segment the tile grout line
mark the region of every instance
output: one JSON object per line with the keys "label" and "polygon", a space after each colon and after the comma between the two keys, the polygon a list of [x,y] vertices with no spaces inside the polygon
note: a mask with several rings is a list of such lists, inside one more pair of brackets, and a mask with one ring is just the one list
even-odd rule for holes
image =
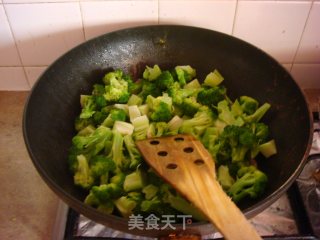
{"label": "tile grout line", "polygon": [[239,0],[236,0],[236,3],[234,12],[233,25],[232,23],[231,35],[234,36],[234,32],[236,21],[238,10],[238,8]]}
{"label": "tile grout line", "polygon": [[296,49],[295,53],[292,60],[292,64],[290,69],[290,73],[292,72],[294,64],[295,64],[296,58],[301,45],[302,39],[306,30],[306,28],[311,12],[312,9],[314,5],[314,0],[312,0],[311,3],[311,4],[306,20],[300,37],[297,48]]}
{"label": "tile grout line", "polygon": [[31,89],[31,85],[29,80],[28,77],[25,67],[23,63],[21,54],[17,44],[16,37],[13,32],[12,28],[11,23],[8,16],[6,6],[6,4],[3,4],[3,6],[5,14],[9,27],[12,37],[14,41],[14,45],[18,54],[18,55],[20,62],[21,66],[18,67],[22,67],[25,78],[25,79],[27,82],[27,84],[29,88],[29,90]]}
{"label": "tile grout line", "polygon": [[81,2],[80,0],[78,1],[79,7],[79,9],[81,17],[81,21],[82,29],[84,40],[85,42],[87,39],[86,33],[85,31],[84,20],[82,6]]}

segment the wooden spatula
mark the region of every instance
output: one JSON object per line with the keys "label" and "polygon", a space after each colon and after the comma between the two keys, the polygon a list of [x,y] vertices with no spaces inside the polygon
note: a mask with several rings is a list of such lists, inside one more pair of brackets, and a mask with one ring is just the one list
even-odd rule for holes
{"label": "wooden spatula", "polygon": [[230,240],[252,240],[261,239],[260,237],[242,213],[232,201],[225,193],[216,179],[214,162],[211,156],[202,144],[191,135],[176,135],[172,136],[148,139],[136,142],[137,146],[144,158],[155,171],[198,208],[202,211],[224,237]]}

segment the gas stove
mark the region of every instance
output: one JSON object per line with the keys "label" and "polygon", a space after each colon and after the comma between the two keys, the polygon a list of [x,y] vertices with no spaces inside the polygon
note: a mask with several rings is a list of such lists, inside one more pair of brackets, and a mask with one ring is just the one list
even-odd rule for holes
{"label": "gas stove", "polygon": [[[310,239],[315,240],[320,238],[320,125],[319,118],[315,116],[313,140],[311,151],[306,164],[300,175],[286,193],[267,209],[250,220],[251,222],[263,239],[278,240]],[[79,240],[106,239],[138,239],[151,240],[151,238],[133,235],[122,232],[106,227],[91,220],[78,213],[61,202],[58,208],[57,215],[53,232],[53,239]],[[223,239],[219,232],[204,236],[200,236],[204,239]]]}

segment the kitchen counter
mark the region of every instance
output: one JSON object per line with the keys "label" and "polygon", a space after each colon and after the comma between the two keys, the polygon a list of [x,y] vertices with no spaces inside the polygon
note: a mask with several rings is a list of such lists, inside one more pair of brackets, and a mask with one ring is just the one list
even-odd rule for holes
{"label": "kitchen counter", "polygon": [[0,122],[1,126],[0,131],[0,180],[1,186],[0,209],[0,239],[14,239],[12,240],[27,239],[37,240],[40,239],[50,239],[56,212],[58,202],[58,198],[47,186],[40,177],[33,165],[28,155],[24,142],[22,134],[22,117],[24,105],[29,92],[0,92],[0,111],[1,109]]}
{"label": "kitchen counter", "polygon": [[[23,140],[22,131],[22,117],[24,105],[29,92],[0,92],[0,111],[1,109],[0,122],[1,126],[0,131],[0,180],[2,193],[0,199],[0,239],[30,239],[34,240],[43,239],[50,239],[52,235],[52,231],[59,201],[55,194],[50,190],[40,177],[33,165],[29,157]],[[310,107],[313,111],[317,111],[317,98],[320,97],[320,89],[316,90],[309,89],[305,91]]]}

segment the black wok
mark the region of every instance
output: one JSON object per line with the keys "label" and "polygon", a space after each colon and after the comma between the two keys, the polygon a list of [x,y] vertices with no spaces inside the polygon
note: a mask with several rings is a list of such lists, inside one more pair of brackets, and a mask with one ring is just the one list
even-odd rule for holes
{"label": "black wok", "polygon": [[[93,220],[122,231],[128,231],[128,221],[120,217],[103,214],[90,207],[83,204],[85,193],[75,186],[67,165],[67,153],[71,143],[71,139],[75,132],[73,123],[75,118],[80,113],[79,94],[91,93],[91,87],[95,82],[99,81],[106,71],[119,68],[138,76],[145,64],[158,64],[163,68],[189,64],[197,69],[198,80],[204,79],[205,74],[217,68],[225,78],[224,82],[231,97],[243,95],[248,95],[257,99],[262,103],[267,102],[271,103],[272,107],[264,118],[265,122],[270,125],[272,136],[277,142],[278,154],[268,160],[258,159],[259,166],[269,177],[269,184],[263,196],[256,200],[243,202],[240,207],[248,218],[252,217],[262,211],[280,197],[288,188],[301,171],[310,148],[311,138],[311,117],[303,94],[293,79],[282,66],[269,56],[260,50],[245,42],[230,36],[209,30],[191,27],[177,26],[148,26],[118,31],[104,35],[84,43],[68,52],[51,65],[39,79],[33,88],[25,107],[23,122],[24,139],[32,161],[43,179],[56,194],[77,211]],[[203,234],[213,231],[211,225],[207,223],[196,223],[188,226],[188,230],[194,230]],[[156,236],[160,234],[155,231],[138,232],[130,233]]]}

